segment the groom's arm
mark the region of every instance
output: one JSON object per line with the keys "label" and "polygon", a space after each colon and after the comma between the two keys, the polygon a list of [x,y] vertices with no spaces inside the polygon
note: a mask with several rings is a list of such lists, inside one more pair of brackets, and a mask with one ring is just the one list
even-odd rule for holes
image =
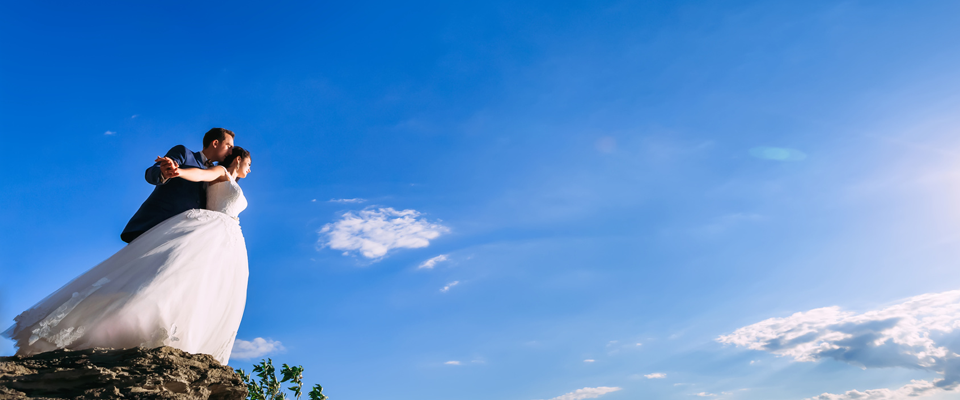
{"label": "groom's arm", "polygon": [[[145,178],[148,183],[155,185],[161,185],[167,182],[170,179],[165,179],[162,175],[161,167],[159,161],[152,166],[146,169],[145,174]],[[169,150],[166,154],[165,157],[169,158],[181,166],[185,163],[187,150],[184,145],[177,145]]]}

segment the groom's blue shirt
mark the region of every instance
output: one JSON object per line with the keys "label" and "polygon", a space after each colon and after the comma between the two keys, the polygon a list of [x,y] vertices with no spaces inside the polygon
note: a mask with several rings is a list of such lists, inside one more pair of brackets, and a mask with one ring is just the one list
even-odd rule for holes
{"label": "groom's blue shirt", "polygon": [[[206,190],[203,182],[193,182],[177,177],[163,181],[160,165],[157,163],[145,170],[145,180],[155,186],[154,190],[130,220],[121,234],[121,239],[125,242],[129,243],[145,232],[167,219],[187,210],[205,208],[206,204]],[[199,152],[193,152],[181,145],[171,148],[165,156],[177,162],[180,168],[197,168],[206,169],[202,161],[204,156]]]}

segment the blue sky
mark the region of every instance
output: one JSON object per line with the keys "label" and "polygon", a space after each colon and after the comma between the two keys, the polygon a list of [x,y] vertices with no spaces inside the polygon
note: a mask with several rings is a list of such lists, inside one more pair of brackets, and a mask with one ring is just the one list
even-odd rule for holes
{"label": "blue sky", "polygon": [[[845,400],[852,389],[895,400],[914,390],[930,399],[949,399],[959,356],[960,210],[960,96],[959,3],[942,1],[752,2],[486,2],[467,3],[189,2],[155,4],[6,2],[0,14],[0,129],[6,149],[0,189],[0,320],[6,321],[120,248],[119,232],[152,188],[141,176],[155,156],[180,143],[199,151],[203,132],[216,125],[232,129],[254,160],[252,174],[241,183],[251,206],[240,216],[251,262],[248,301],[238,337],[278,362],[305,365],[308,383],[322,383],[332,399],[620,399],[652,398],[807,399],[827,392]],[[390,228],[374,238],[345,224]],[[232,359],[231,366],[248,368],[256,359]],[[0,355],[15,352],[9,341],[0,341]],[[417,267],[441,254],[431,269]],[[356,246],[363,238],[380,250]]]}

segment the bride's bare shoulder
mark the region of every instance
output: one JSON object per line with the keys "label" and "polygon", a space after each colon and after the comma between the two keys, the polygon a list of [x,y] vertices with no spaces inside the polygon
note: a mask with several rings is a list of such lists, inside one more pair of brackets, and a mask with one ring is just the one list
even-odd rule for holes
{"label": "bride's bare shoulder", "polygon": [[216,168],[220,170],[221,174],[218,178],[211,182],[210,181],[210,185],[217,183],[226,181],[230,180],[230,176],[228,170],[223,166],[219,166],[219,164]]}

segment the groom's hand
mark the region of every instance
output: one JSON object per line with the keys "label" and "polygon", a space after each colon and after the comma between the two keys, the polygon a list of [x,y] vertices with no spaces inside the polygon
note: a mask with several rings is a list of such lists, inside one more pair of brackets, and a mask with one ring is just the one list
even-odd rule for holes
{"label": "groom's hand", "polygon": [[179,176],[179,167],[177,163],[173,160],[167,157],[159,157],[159,155],[155,161],[159,163],[161,168],[161,174],[164,180]]}

